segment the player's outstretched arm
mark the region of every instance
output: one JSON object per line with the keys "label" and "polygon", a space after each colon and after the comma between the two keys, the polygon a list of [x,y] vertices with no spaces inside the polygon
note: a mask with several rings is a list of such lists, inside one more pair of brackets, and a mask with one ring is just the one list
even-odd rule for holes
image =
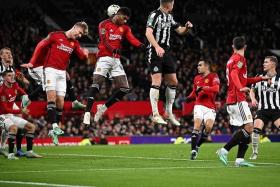
{"label": "player's outstretched arm", "polygon": [[255,89],[253,88],[251,88],[249,95],[252,102],[252,106],[255,107],[259,106],[258,105],[258,101],[256,100],[255,93]]}
{"label": "player's outstretched arm", "polygon": [[180,35],[184,35],[188,33],[189,31],[193,26],[193,25],[190,21],[186,21],[188,22],[184,25],[186,26],[180,26],[174,30]]}
{"label": "player's outstretched arm", "polygon": [[128,29],[125,36],[126,36],[126,38],[129,42],[131,44],[136,47],[142,47],[143,45],[143,43],[138,40],[133,34],[134,33],[132,33],[130,28],[128,28]]}

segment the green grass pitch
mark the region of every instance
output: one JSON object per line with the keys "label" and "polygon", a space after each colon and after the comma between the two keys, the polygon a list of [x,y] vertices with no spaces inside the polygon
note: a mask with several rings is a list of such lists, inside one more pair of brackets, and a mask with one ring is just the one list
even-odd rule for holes
{"label": "green grass pitch", "polygon": [[[108,146],[66,147],[62,146],[56,147],[35,147],[35,151],[45,157],[41,159],[30,159],[22,158],[19,160],[10,161],[2,156],[0,158],[0,186],[6,187],[17,186],[51,186],[70,187],[74,186],[81,187],[87,186],[104,187],[175,187],[192,186],[196,187],[203,186],[223,187],[228,186],[242,187],[246,186],[261,187],[275,187],[280,186],[280,143],[265,143],[260,145],[260,152],[259,159],[255,161],[256,167],[252,168],[237,168],[233,166],[236,153],[236,149],[231,150],[229,157],[230,166],[223,166],[217,158],[215,152],[223,144],[204,144],[201,148],[197,160],[193,161],[189,160],[190,152],[190,145],[163,145],[130,145]],[[250,157],[251,151],[250,147],[245,158]]]}

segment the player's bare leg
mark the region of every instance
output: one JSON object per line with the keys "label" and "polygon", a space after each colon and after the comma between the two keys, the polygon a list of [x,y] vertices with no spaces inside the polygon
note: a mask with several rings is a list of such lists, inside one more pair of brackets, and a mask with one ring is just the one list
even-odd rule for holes
{"label": "player's bare leg", "polygon": [[87,96],[87,102],[86,109],[83,120],[83,123],[87,125],[90,125],[91,113],[90,114],[94,101],[95,96],[98,92],[99,94],[99,90],[105,79],[105,77],[101,75],[94,74],[93,77],[93,82],[91,86],[88,91]]}
{"label": "player's bare leg", "polygon": [[162,75],[161,73],[151,74],[152,82],[152,84],[150,90],[150,101],[152,109],[152,121],[157,124],[167,124],[167,123],[162,117],[159,113],[158,109],[159,91],[162,79]]}
{"label": "player's bare leg", "polygon": [[258,153],[259,140],[262,129],[264,125],[263,121],[260,119],[255,119],[254,122],[254,129],[252,135],[252,146],[253,152],[250,158],[251,159],[257,159]]}
{"label": "player's bare leg", "polygon": [[116,84],[118,88],[116,92],[107,100],[105,104],[101,105],[97,105],[97,111],[94,117],[94,121],[97,122],[101,119],[102,115],[104,114],[107,109],[115,103],[121,100],[124,96],[130,92],[129,86],[126,75],[122,75],[114,77],[113,82],[114,80],[115,86]]}
{"label": "player's bare leg", "polygon": [[26,133],[27,150],[26,154],[24,155],[28,158],[41,158],[43,157],[39,155],[34,152],[33,151],[33,142],[35,130],[35,125],[31,123],[28,122],[25,126],[24,128],[25,128],[27,132]]}
{"label": "player's bare leg", "polygon": [[195,160],[197,156],[197,146],[199,135],[200,129],[202,122],[202,120],[198,118],[195,118],[194,121],[194,126],[191,137],[191,155],[190,159],[193,160]]}
{"label": "player's bare leg", "polygon": [[215,121],[211,119],[207,119],[205,123],[205,128],[202,132],[201,137],[197,145],[198,148],[206,141],[208,137],[211,133],[213,126],[214,122]]}
{"label": "player's bare leg", "polygon": [[176,94],[176,89],[178,82],[177,78],[175,73],[171,73],[173,74],[166,74],[164,75],[164,79],[167,83],[167,87],[165,93],[166,98],[165,107],[165,111],[167,115],[167,118],[173,125],[180,126],[180,124],[178,120],[175,117],[172,111],[172,109],[174,102]]}

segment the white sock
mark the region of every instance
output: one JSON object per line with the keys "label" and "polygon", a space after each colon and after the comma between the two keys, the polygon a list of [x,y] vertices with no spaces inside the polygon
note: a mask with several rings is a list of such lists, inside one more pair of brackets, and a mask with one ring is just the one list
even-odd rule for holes
{"label": "white sock", "polygon": [[257,133],[253,132],[252,135],[252,145],[253,153],[258,153],[259,140],[259,136],[261,136]]}
{"label": "white sock", "polygon": [[221,151],[223,154],[228,154],[228,151],[224,148],[222,148]]}
{"label": "white sock", "polygon": [[240,163],[244,161],[244,158],[236,158],[236,162],[235,160],[236,163]]}
{"label": "white sock", "polygon": [[59,127],[57,123],[53,123],[52,126],[53,129]]}
{"label": "white sock", "polygon": [[153,115],[157,115],[159,114],[158,109],[159,92],[159,89],[151,88],[150,89],[150,101],[152,109],[152,111]]}
{"label": "white sock", "polygon": [[165,105],[165,112],[166,110],[167,114],[171,115],[169,114],[173,114],[172,111],[173,104],[175,99],[176,93],[176,88],[174,87],[167,87],[165,91],[166,100]]}

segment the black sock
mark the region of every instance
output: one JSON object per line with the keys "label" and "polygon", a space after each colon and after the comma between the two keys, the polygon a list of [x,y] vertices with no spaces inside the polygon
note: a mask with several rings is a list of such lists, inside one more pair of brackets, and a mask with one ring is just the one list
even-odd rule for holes
{"label": "black sock", "polygon": [[109,98],[105,104],[106,107],[108,108],[114,104],[115,103],[121,100],[123,96],[124,96],[129,93],[130,89],[128,88],[121,88],[119,89]]}
{"label": "black sock", "polygon": [[57,122],[56,117],[56,107],[55,102],[48,102],[47,107],[47,111],[48,121],[51,125],[52,124]]}
{"label": "black sock", "polygon": [[9,133],[8,141],[9,147],[9,153],[14,153],[14,148],[16,137],[16,135],[15,134],[11,134]]}
{"label": "black sock", "polygon": [[17,150],[21,150],[22,147],[21,146],[24,133],[22,129],[18,129],[18,131],[16,137],[16,146]]}
{"label": "black sock", "polygon": [[37,85],[36,88],[33,89],[33,90],[28,96],[31,101],[37,100],[38,97],[40,93],[43,93],[43,89],[42,85]]}
{"label": "black sock", "polygon": [[208,133],[204,132],[203,131],[199,141],[197,145],[199,147],[206,141],[209,135]]}
{"label": "black sock", "polygon": [[239,129],[233,136],[230,140],[224,147],[227,151],[230,151],[231,148],[241,143],[242,142],[246,142],[248,137],[250,137],[249,133],[244,129],[242,128],[243,129]]}
{"label": "black sock", "polygon": [[249,146],[247,145],[249,144],[244,143],[240,143],[238,148],[237,157],[238,158],[244,158],[246,152]]}
{"label": "black sock", "polygon": [[191,139],[191,146],[192,150],[196,150],[196,148],[199,136],[199,130],[193,129]]}
{"label": "black sock", "polygon": [[70,101],[74,102],[73,101],[77,100],[75,94],[74,90],[74,86],[72,84],[71,80],[68,80],[67,83],[67,90],[68,96],[70,100]]}
{"label": "black sock", "polygon": [[32,150],[33,146],[34,133],[27,133],[26,136],[27,147],[27,151],[28,151]]}
{"label": "black sock", "polygon": [[87,101],[86,112],[90,112],[94,102],[94,98],[95,96],[99,91],[99,85],[97,84],[93,84],[88,91],[87,97]]}
{"label": "black sock", "polygon": [[56,108],[56,120],[57,124],[60,124],[58,123],[62,121],[62,119],[63,109],[60,109]]}

